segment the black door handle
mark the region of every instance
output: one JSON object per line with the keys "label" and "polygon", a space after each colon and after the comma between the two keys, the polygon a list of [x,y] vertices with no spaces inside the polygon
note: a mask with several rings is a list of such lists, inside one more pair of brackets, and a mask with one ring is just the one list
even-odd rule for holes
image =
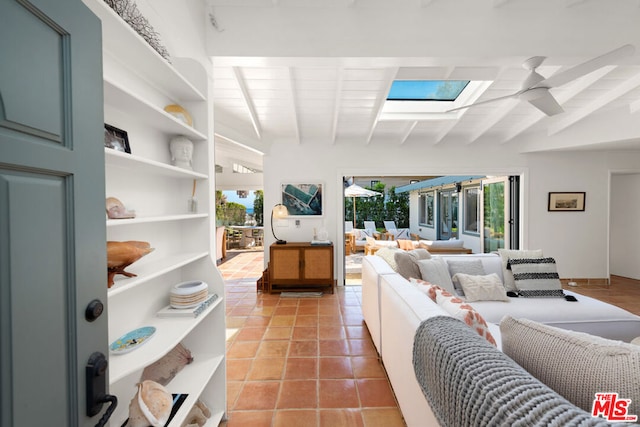
{"label": "black door handle", "polygon": [[90,357],[86,367],[86,412],[87,416],[92,417],[98,414],[101,410],[104,403],[110,403],[110,405],[95,427],[100,427],[104,426],[114,411],[117,405],[117,397],[115,396],[106,394],[106,371],[109,363],[103,353],[98,352],[94,352]]}

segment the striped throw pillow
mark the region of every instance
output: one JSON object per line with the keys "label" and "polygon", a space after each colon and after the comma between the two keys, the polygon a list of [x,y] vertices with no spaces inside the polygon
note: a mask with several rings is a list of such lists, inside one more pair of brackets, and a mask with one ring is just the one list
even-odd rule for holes
{"label": "striped throw pillow", "polygon": [[514,278],[514,282],[520,296],[529,297],[564,297],[561,284],[557,271],[555,259],[548,257],[546,258],[523,258],[509,259],[507,267],[511,269]]}

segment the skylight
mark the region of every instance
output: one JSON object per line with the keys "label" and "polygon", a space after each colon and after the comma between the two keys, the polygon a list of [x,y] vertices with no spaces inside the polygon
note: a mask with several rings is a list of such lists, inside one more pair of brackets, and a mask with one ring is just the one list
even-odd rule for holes
{"label": "skylight", "polygon": [[[448,111],[475,102],[490,85],[492,81],[462,80],[419,80],[401,77],[393,81],[391,88],[383,106],[379,119],[383,121],[392,120],[416,121],[427,120],[457,120],[467,111],[465,110]],[[399,74],[403,74],[401,69]]]}
{"label": "skylight", "polygon": [[461,93],[469,84],[470,80],[394,80],[386,100],[403,101],[455,101]]}

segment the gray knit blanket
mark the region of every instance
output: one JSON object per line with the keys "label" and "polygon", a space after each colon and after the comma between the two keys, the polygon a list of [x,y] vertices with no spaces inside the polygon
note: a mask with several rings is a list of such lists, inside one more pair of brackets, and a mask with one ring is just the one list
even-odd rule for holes
{"label": "gray knit blanket", "polygon": [[413,366],[420,386],[441,426],[448,427],[513,426],[529,427],[536,426],[612,426],[603,419],[593,417],[589,413],[575,406],[538,380],[462,322],[452,317],[438,316],[423,321],[416,331],[413,353]]}

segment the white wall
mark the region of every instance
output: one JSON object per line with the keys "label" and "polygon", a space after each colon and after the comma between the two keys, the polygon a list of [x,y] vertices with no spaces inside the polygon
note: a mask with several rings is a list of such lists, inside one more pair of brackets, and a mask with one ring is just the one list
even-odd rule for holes
{"label": "white wall", "polygon": [[640,174],[613,174],[611,178],[611,202],[610,227],[611,231],[610,240],[610,270],[612,274],[635,279],[640,279],[640,257],[638,253],[638,241],[640,241]]}
{"label": "white wall", "polygon": [[[541,248],[545,254],[556,258],[561,277],[590,278],[608,278],[608,226],[609,170],[632,169],[640,160],[640,152],[559,152],[522,155],[509,150],[508,146],[496,147],[460,147],[404,146],[391,157],[389,147],[368,146],[364,147],[347,147],[328,145],[304,145],[275,144],[265,158],[265,215],[269,215],[273,205],[279,202],[280,184],[285,181],[320,181],[325,183],[324,205],[325,215],[322,219],[302,220],[300,228],[295,228],[292,220],[285,221],[289,227],[277,227],[276,232],[279,237],[291,241],[309,241],[315,227],[326,226],[332,240],[341,243],[343,201],[341,180],[343,176],[359,175],[460,174],[521,175],[523,186],[521,248]],[[586,191],[586,212],[547,212],[548,193],[554,191]],[[343,248],[336,244],[336,267],[342,264]],[[266,233],[267,245],[273,242],[273,237]]]}

